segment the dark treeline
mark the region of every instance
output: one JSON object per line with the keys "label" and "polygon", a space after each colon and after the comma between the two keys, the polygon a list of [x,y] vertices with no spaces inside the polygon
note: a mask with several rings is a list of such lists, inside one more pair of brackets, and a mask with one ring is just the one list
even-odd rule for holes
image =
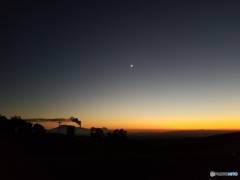
{"label": "dark treeline", "polygon": [[[9,119],[4,116],[0,114],[0,135],[18,135],[22,136],[39,135],[37,136],[43,135],[46,131],[45,127],[38,123],[33,124],[33,123],[27,121],[22,119],[21,116],[13,116]],[[104,132],[101,128],[97,128],[93,127],[90,130],[90,138],[95,140],[106,139],[118,141],[123,141],[127,140],[127,131],[126,131],[122,129],[117,129],[104,134]],[[76,130],[75,126],[69,126],[71,125],[67,126],[66,135],[71,138],[75,137],[76,133],[75,135]]]}
{"label": "dark treeline", "polygon": [[28,122],[20,118],[22,117],[18,116],[13,116],[9,119],[8,119],[0,114],[0,134],[3,135],[24,135],[24,136],[33,134],[40,135],[45,133],[46,129],[40,124],[36,123],[34,124],[30,122]]}
{"label": "dark treeline", "polygon": [[127,131],[126,131],[123,129],[119,129],[113,130],[111,133],[111,131],[106,134],[104,134],[104,131],[100,128],[96,128],[92,127],[90,130],[90,137],[93,139],[101,139],[106,138],[112,140],[119,141],[123,141],[127,140]]}

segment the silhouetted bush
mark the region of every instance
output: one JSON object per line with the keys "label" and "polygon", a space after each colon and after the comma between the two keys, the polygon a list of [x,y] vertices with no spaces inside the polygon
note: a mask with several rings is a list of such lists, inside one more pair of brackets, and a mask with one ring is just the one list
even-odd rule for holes
{"label": "silhouetted bush", "polygon": [[35,135],[41,135],[45,133],[46,129],[44,128],[45,127],[40,124],[37,123],[33,125],[32,130]]}

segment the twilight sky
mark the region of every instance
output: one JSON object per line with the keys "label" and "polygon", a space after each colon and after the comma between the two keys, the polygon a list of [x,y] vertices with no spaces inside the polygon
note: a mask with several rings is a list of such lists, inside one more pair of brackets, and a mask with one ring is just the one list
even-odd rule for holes
{"label": "twilight sky", "polygon": [[[240,129],[240,0],[161,0],[157,1],[145,0],[84,0],[80,1],[42,0],[10,2],[6,0],[1,2],[0,9],[0,85],[0,113],[8,117],[19,115],[23,118],[67,118],[73,116],[81,120],[83,127],[100,127],[134,129]],[[57,126],[57,123],[48,126]]]}

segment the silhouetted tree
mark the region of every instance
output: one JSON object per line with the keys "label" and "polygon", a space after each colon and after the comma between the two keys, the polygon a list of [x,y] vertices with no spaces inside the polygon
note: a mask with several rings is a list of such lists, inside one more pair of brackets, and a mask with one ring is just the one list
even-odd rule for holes
{"label": "silhouetted tree", "polygon": [[117,129],[111,132],[107,133],[107,137],[110,139],[115,140],[119,140],[117,141],[121,140],[120,141],[128,139],[127,138],[127,131],[126,131],[122,129]]}
{"label": "silhouetted tree", "polygon": [[13,133],[13,129],[11,127],[10,122],[4,115],[3,117],[0,113],[0,134],[3,135],[4,135],[8,134]]}
{"label": "silhouetted tree", "polygon": [[94,128],[93,126],[90,130],[90,137],[96,139],[100,139],[105,137],[105,135],[102,129],[100,128]]}
{"label": "silhouetted tree", "polygon": [[32,129],[33,133],[37,135],[41,135],[45,133],[46,129],[44,128],[45,127],[40,124],[37,123],[33,125]]}
{"label": "silhouetted tree", "polygon": [[75,126],[67,126],[67,136],[70,137],[74,137],[75,135]]}
{"label": "silhouetted tree", "polygon": [[28,122],[27,123],[24,119],[23,121],[20,116],[15,116],[11,117],[11,120],[10,120],[12,128],[14,129],[15,133],[21,134],[28,135],[32,133],[32,123]]}
{"label": "silhouetted tree", "polygon": [[8,120],[4,115],[3,117],[0,113],[0,120],[4,120],[2,121],[7,120]]}

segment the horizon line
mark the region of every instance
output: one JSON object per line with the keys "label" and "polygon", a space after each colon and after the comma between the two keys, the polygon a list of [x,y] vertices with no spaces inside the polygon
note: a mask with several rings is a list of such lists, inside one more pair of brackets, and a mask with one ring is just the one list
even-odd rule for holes
{"label": "horizon line", "polygon": [[[143,131],[148,132],[148,131],[155,132],[159,132],[176,131],[240,131],[240,127],[239,129],[229,129],[231,128],[227,129],[202,129],[204,128],[196,129],[154,129],[150,128],[148,129],[144,129],[138,128],[140,129],[126,128],[115,128],[99,127],[95,127],[98,128],[105,128],[109,130],[123,129],[127,131],[135,132],[140,131],[138,132],[142,131],[141,132]],[[76,128],[91,129],[91,126],[90,128],[84,127],[75,126]],[[58,128],[58,126],[57,126],[53,128],[50,129]],[[63,126],[69,126],[67,125],[60,125]],[[92,127],[94,127],[93,125]],[[50,130],[49,128],[48,130]]]}

